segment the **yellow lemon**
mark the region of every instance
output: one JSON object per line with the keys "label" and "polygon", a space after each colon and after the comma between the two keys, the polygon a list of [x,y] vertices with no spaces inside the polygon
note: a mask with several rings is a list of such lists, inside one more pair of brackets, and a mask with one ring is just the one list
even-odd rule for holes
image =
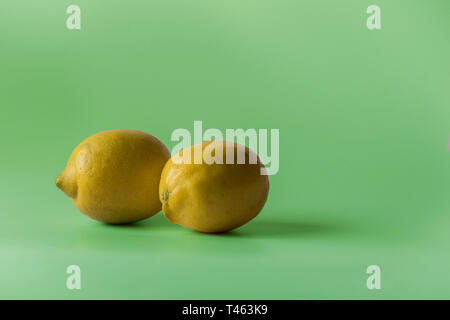
{"label": "yellow lemon", "polygon": [[195,230],[208,233],[225,232],[243,225],[258,215],[266,201],[269,189],[269,181],[264,166],[256,154],[246,147],[235,143],[219,141],[210,141],[184,149],[178,154],[173,156],[166,164],[161,175],[159,190],[160,199],[163,205],[163,213],[170,222]]}
{"label": "yellow lemon", "polygon": [[152,135],[143,132],[132,130],[110,130],[95,134],[82,142],[72,153],[64,170],[56,179],[56,185],[67,195],[71,198],[74,204],[79,210],[90,218],[104,222],[116,224],[128,223],[148,218],[161,210],[158,194],[158,189],[161,173],[165,163],[170,157],[170,153],[166,146]]}

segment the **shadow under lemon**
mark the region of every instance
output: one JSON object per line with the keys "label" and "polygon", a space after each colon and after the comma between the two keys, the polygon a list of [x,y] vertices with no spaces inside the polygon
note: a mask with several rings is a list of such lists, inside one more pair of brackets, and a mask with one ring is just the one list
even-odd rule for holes
{"label": "shadow under lemon", "polygon": [[325,223],[306,221],[303,222],[299,217],[298,221],[292,219],[290,220],[283,219],[277,220],[273,219],[256,219],[241,227],[226,233],[215,234],[213,235],[228,237],[253,238],[288,239],[324,238],[339,235],[337,234],[344,235],[349,233],[350,229],[346,228],[345,226],[331,223]]}
{"label": "shadow under lemon", "polygon": [[312,240],[344,240],[354,236],[354,230],[341,223],[341,221],[322,223],[318,221],[309,219],[300,214],[296,217],[282,217],[275,219],[277,213],[273,212],[262,217],[258,217],[241,227],[226,233],[209,234],[191,230],[171,223],[160,213],[146,220],[130,224],[116,225],[107,224],[99,222],[95,223],[87,223],[81,232],[78,232],[74,245],[79,249],[97,252],[139,252],[148,255],[154,253],[176,253],[178,257],[187,257],[191,259],[195,257],[216,257],[221,258],[226,254],[245,257],[260,254],[274,249],[270,242],[278,243],[275,248],[279,245],[285,246]]}
{"label": "shadow under lemon", "polygon": [[253,238],[261,238],[284,239],[326,238],[333,236],[349,234],[352,230],[345,225],[334,222],[329,222],[325,223],[316,221],[304,221],[300,218],[296,219],[287,219],[261,218],[257,217],[246,224],[236,229],[223,233],[204,233],[187,229],[177,225],[174,225],[167,221],[162,214],[158,214],[151,218],[143,221],[127,224],[113,225],[102,223],[98,224],[105,228],[118,228],[131,229],[148,232],[155,231],[174,231],[172,232],[182,231],[197,235],[197,236],[226,237]]}

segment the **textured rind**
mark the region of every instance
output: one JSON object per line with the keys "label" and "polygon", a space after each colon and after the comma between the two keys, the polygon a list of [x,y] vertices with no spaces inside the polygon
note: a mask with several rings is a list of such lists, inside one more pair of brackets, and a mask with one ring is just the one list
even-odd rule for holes
{"label": "textured rind", "polygon": [[158,187],[161,172],[165,163],[170,157],[170,152],[158,139],[151,135],[140,131],[130,130],[110,130],[95,134],[82,142],[72,153],[64,171],[57,179],[56,183],[72,200],[74,204],[79,210],[90,218],[104,222],[117,224],[128,223],[148,218],[162,209],[158,197]]}
{"label": "textured rind", "polygon": [[[167,162],[162,172],[159,190],[160,199],[163,205],[163,213],[169,221],[197,231],[210,233],[225,232],[241,226],[256,217],[264,206],[268,195],[269,187],[268,175],[261,175],[261,170],[264,166],[256,155],[257,163],[249,164],[249,155],[253,152],[245,147],[245,164],[225,164],[225,157],[226,149],[232,147],[236,156],[237,147],[244,147],[237,144],[215,141],[202,143],[202,151],[205,158],[211,157],[210,152],[205,152],[205,148],[211,149],[221,143],[224,148],[223,157],[224,164],[194,164],[176,163],[173,157]],[[190,152],[192,161],[195,145],[180,152]]]}

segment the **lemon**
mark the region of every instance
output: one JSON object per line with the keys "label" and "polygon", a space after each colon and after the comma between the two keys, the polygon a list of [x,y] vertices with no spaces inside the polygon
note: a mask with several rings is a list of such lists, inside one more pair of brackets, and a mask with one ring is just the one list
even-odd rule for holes
{"label": "lemon", "polygon": [[[162,173],[159,188],[159,196],[163,205],[162,209],[165,216],[170,222],[195,230],[208,233],[226,232],[243,225],[258,215],[265,203],[268,195],[269,187],[268,175],[264,175],[265,168],[256,154],[246,147],[232,142],[214,141],[209,141],[185,149],[167,161]],[[245,163],[239,162],[238,149],[242,150],[245,157]],[[229,150],[233,152],[231,161],[227,161],[227,154]],[[195,161],[198,153],[195,149],[200,151],[202,161]],[[250,163],[250,159],[254,159],[253,163]]]}
{"label": "lemon", "polygon": [[115,224],[128,223],[148,218],[161,210],[158,194],[158,189],[161,173],[165,163],[170,157],[170,153],[164,144],[152,135],[140,131],[130,130],[111,130],[98,133],[88,138],[78,145],[72,153],[64,170],[57,178],[55,183],[65,194],[71,198],[74,204],[82,213],[95,220]]}

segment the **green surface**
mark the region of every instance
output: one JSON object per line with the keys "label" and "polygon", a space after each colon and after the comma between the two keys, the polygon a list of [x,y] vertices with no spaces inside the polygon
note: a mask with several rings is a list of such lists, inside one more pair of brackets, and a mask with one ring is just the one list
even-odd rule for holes
{"label": "green surface", "polygon": [[[0,4],[0,243],[0,298],[122,299],[219,298],[298,298],[450,298],[450,184],[450,154],[447,150],[450,112],[450,1],[390,0],[293,1],[282,0],[180,1],[2,0]],[[203,235],[169,223],[161,214],[133,226],[108,226],[91,220],[79,213],[54,182],[74,147],[85,138],[101,130],[116,128],[138,129],[154,134],[172,148],[170,133],[177,128],[192,128],[194,120],[202,120],[205,128],[280,128],[280,172],[270,178],[271,188],[268,202],[260,215],[249,224],[226,235]],[[382,8],[382,31],[369,31],[366,27],[366,6],[376,3]],[[72,32],[65,28],[66,9],[72,3],[82,7],[82,29]],[[66,290],[66,266],[74,264],[82,267],[82,290]],[[367,290],[365,268],[374,263],[382,269],[382,290]]]}

